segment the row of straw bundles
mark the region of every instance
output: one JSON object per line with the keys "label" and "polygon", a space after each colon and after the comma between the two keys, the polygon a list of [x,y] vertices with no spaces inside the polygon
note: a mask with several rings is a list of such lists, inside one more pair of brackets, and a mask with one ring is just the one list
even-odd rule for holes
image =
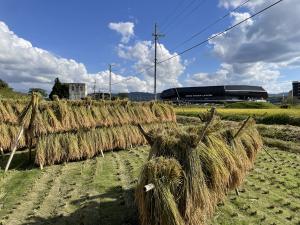
{"label": "row of straw bundles", "polygon": [[[238,134],[239,127],[224,127],[223,123],[217,120],[210,126],[202,140],[199,135],[203,130],[203,126],[179,128],[171,130],[167,130],[157,133],[145,134],[152,147],[149,156],[149,160],[144,166],[142,170],[136,192],[136,200],[139,210],[141,225],[183,225],[187,224],[192,225],[202,225],[207,223],[209,218],[211,217],[218,202],[222,201],[228,191],[237,187],[241,184],[247,172],[253,165],[254,160],[257,153],[262,148],[262,140],[255,126],[255,122],[250,119]],[[149,184],[155,188],[147,192],[144,187]]]}
{"label": "row of straw bundles", "polygon": [[22,101],[16,100],[0,100],[0,123],[18,124],[18,117],[19,115],[25,107],[28,102],[27,102],[23,100]]}
{"label": "row of straw bundles", "polygon": [[[20,128],[19,127],[14,125],[0,124],[0,148],[4,150],[4,152],[5,152],[10,149],[11,146],[14,139],[17,137],[20,130]],[[24,136],[23,135],[18,144],[20,148],[27,146],[26,145]]]}
{"label": "row of straw bundles", "polygon": [[[129,124],[148,124],[158,122],[176,122],[176,116],[171,106],[166,104],[154,103],[135,103],[119,101],[120,102],[92,102],[90,103],[86,101],[57,101],[55,102],[44,102],[40,104],[39,111],[36,116],[35,121],[34,134],[37,136],[52,133],[71,131],[75,131],[82,128],[90,129],[97,127],[104,127],[119,126]],[[27,113],[27,118],[24,118],[25,122],[25,129],[29,126],[31,113]]]}
{"label": "row of straw bundles", "polygon": [[[146,144],[144,137],[136,126],[130,125],[124,125],[119,127],[99,128],[93,129],[86,131],[82,130],[75,133],[70,133],[53,134],[46,136],[40,138],[37,143],[35,163],[39,165],[52,165],[56,163],[79,160],[89,158],[99,154],[101,151],[105,151],[117,149],[125,149],[129,147]],[[161,123],[159,124],[152,124],[144,126],[148,129],[163,127],[175,127],[176,123]]]}

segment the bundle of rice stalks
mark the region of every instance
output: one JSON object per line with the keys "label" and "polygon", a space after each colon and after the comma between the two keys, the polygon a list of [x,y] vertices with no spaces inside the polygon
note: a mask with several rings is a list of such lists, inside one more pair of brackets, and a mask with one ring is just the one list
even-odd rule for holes
{"label": "bundle of rice stalks", "polygon": [[[142,176],[140,179],[141,182],[137,189],[138,189],[137,196],[138,205],[140,205],[140,215],[142,220],[142,224],[154,224],[151,222],[155,221],[157,225],[169,224],[178,225],[183,225],[185,224],[179,211],[176,203],[177,199],[182,197],[184,188],[182,185],[186,183],[185,178],[184,172],[181,166],[176,159],[170,159],[162,157],[157,157],[147,162],[145,166],[143,167]],[[148,195],[144,190],[144,186],[140,185],[143,183],[147,184],[151,183],[155,188],[152,193],[152,195]]]}
{"label": "bundle of rice stalks", "polygon": [[[115,104],[109,103],[111,102],[105,103],[101,102],[99,103],[83,101],[58,101],[56,102],[43,104],[39,107],[45,126],[46,130],[41,130],[44,134],[60,132],[74,131],[78,129],[84,128],[88,129],[102,127],[111,127],[131,124],[135,125],[140,123],[144,124],[148,124],[156,122],[175,122],[176,118],[173,109],[169,106],[157,103],[130,103],[118,102]],[[160,113],[156,112],[160,110]]]}
{"label": "bundle of rice stalks", "polygon": [[[132,146],[142,145],[147,143],[143,135],[141,135],[138,128],[132,125],[124,125],[124,126],[104,128],[99,128],[88,130],[81,130],[71,133],[62,133],[43,136],[38,140],[36,148],[36,156],[35,160],[36,164],[44,166],[45,165],[52,165],[56,163],[78,160],[89,158],[91,158],[105,151],[117,149],[125,149]],[[152,124],[144,126],[149,130],[160,127],[162,124]],[[176,127],[176,123],[166,123],[165,126],[172,127]]]}
{"label": "bundle of rice stalks", "polygon": [[[217,203],[223,200],[227,192],[240,185],[246,174],[253,164],[256,155],[262,146],[261,138],[256,129],[254,120],[249,119],[238,127],[224,127],[224,124],[220,119],[216,118],[209,121],[204,125],[196,127],[180,127],[170,130],[163,130],[147,133],[140,128],[151,147],[149,155],[149,162],[143,167],[136,192],[136,201],[139,209],[141,225],[160,224],[168,225],[177,224],[201,225],[206,224],[212,214]],[[164,160],[173,160],[173,165],[178,164],[182,174],[176,178],[181,180],[173,184],[162,182],[165,178],[171,177],[164,166]],[[153,190],[145,192],[144,187],[150,184],[153,186]],[[159,162],[162,163],[163,170],[157,169],[160,168]],[[160,208],[163,204],[164,209]]]}
{"label": "bundle of rice stalks", "polygon": [[[18,126],[14,125],[0,124],[0,148],[1,148],[5,151],[3,152],[8,152],[10,149],[13,142],[16,138],[18,134],[20,128]],[[26,146],[25,139],[24,135],[23,135],[19,142],[19,147],[21,148]]]}

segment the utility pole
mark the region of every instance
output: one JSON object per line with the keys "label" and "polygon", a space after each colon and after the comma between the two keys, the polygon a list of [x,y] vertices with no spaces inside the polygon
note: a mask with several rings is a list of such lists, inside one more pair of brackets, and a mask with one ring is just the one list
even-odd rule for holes
{"label": "utility pole", "polygon": [[95,99],[96,87],[96,78],[94,81],[93,92],[94,90],[94,97]]}
{"label": "utility pole", "polygon": [[110,64],[109,65],[109,89],[110,101],[112,98],[111,85],[112,83],[111,84],[112,76],[111,78],[112,74],[112,66],[114,65]]}
{"label": "utility pole", "polygon": [[158,32],[157,23],[155,23],[154,33],[151,35],[154,36],[155,49],[154,64],[154,91],[155,101],[157,101],[157,89],[156,91],[157,87],[157,43],[159,38],[164,36],[163,34],[159,34]]}

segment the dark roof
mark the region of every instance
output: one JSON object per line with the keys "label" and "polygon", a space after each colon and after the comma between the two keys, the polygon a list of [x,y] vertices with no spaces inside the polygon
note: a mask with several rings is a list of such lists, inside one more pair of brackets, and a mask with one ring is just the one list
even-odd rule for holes
{"label": "dark roof", "polygon": [[261,86],[257,86],[241,85],[225,85],[224,88],[225,90],[232,91],[251,91],[260,92],[258,91],[266,92]]}
{"label": "dark roof", "polygon": [[173,88],[165,90],[161,94],[161,98],[164,99],[180,98],[183,99],[206,99],[204,100],[211,99],[238,98],[242,99],[253,98],[267,98],[268,94],[266,90],[259,86],[241,85],[224,85],[222,86],[209,86],[189,87]]}

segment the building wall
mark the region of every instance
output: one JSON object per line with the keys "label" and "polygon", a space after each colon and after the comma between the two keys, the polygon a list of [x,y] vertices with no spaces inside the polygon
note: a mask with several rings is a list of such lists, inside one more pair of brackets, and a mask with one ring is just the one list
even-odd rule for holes
{"label": "building wall", "polygon": [[68,84],[69,88],[69,99],[73,100],[85,98],[87,95],[87,85],[84,83],[70,83]]}
{"label": "building wall", "polygon": [[293,84],[293,96],[299,99],[300,99],[300,81],[294,81]]}

